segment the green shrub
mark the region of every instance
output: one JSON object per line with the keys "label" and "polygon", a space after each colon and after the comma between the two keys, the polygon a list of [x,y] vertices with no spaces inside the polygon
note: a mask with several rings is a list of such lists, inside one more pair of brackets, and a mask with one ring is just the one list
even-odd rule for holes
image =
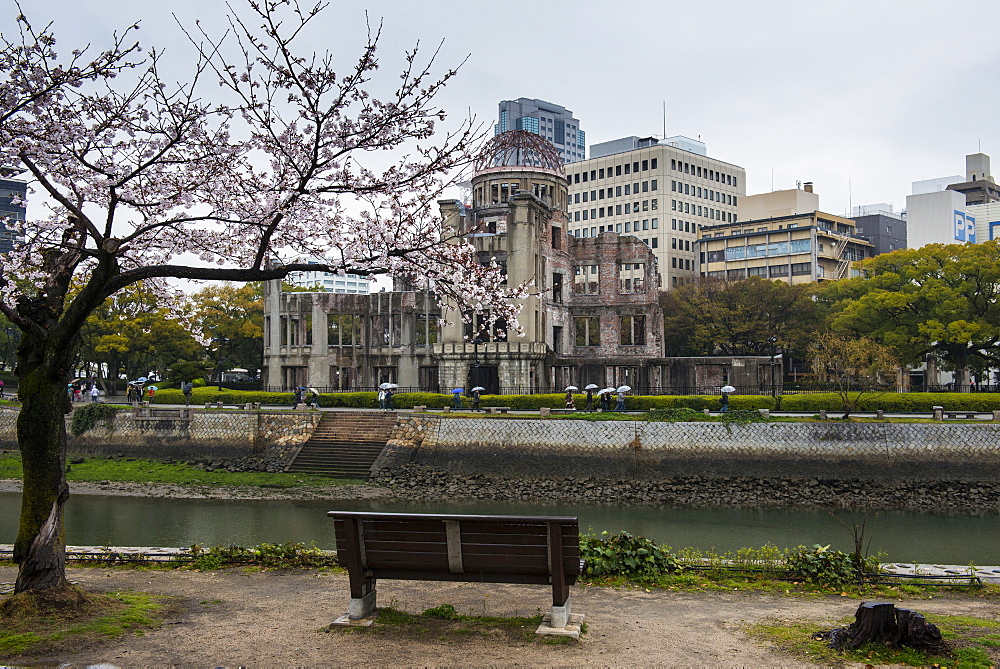
{"label": "green shrub", "polygon": [[302,543],[287,542],[283,544],[262,543],[255,547],[248,548],[237,545],[211,547],[206,549],[196,544],[190,548],[194,568],[201,570],[215,570],[227,565],[251,563],[273,568],[333,566],[336,562],[334,557],[325,555],[313,545],[308,547]]}
{"label": "green shrub", "polygon": [[685,408],[652,409],[645,417],[646,421],[685,422],[692,422],[713,421],[714,417],[704,414],[704,412],[684,407]]}
{"label": "green shrub", "polygon": [[104,420],[107,425],[110,426],[119,408],[118,406],[102,403],[88,403],[78,407],[74,410],[70,428],[71,433],[76,437],[90,430],[96,425],[99,420]]}
{"label": "green shrub", "polygon": [[605,576],[650,579],[681,568],[667,546],[661,546],[650,540],[640,536],[634,536],[626,532],[612,535],[605,531],[600,536],[588,535],[581,537],[581,558],[586,561],[585,575],[592,577]]}
{"label": "green shrub", "polygon": [[863,580],[866,573],[874,573],[878,571],[878,558],[859,559],[855,554],[829,550],[829,546],[821,546],[817,544],[810,548],[800,546],[794,551],[790,552],[787,557],[787,564],[790,571],[799,577],[816,585],[840,588]]}

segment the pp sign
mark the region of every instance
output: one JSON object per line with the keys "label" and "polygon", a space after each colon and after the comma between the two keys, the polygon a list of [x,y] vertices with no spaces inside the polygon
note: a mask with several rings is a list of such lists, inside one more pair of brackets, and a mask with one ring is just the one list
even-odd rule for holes
{"label": "pp sign", "polygon": [[957,240],[970,243],[976,243],[976,235],[975,218],[961,211],[954,210],[954,238]]}

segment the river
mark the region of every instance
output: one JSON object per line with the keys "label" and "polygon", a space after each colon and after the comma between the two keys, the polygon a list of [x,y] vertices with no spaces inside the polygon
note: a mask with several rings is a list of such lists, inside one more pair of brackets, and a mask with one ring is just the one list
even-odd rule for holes
{"label": "river", "polygon": [[[400,512],[579,516],[581,531],[630,531],[678,549],[685,547],[722,551],[773,544],[783,548],[801,545],[830,544],[836,549],[853,550],[850,533],[825,511],[794,509],[735,509],[483,502],[415,502],[375,500],[330,501],[204,500],[72,495],[66,510],[67,543],[71,545],[180,547],[293,542],[315,543],[320,548],[334,547],[333,523],[325,515],[328,510],[364,510]],[[1000,565],[1000,516],[995,514],[978,516],[881,512],[867,519],[872,553],[885,552],[890,561],[930,563]],[[17,493],[0,493],[0,543],[14,543],[21,496]],[[851,524],[851,512],[837,512],[840,518]]]}

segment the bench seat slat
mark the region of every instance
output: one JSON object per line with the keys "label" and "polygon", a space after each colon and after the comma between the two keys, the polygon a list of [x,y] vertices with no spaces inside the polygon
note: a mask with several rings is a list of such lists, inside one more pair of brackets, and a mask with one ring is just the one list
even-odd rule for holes
{"label": "bench seat slat", "polygon": [[526,584],[550,585],[550,578],[547,573],[539,574],[484,572],[468,572],[461,574],[452,574],[446,571],[429,571],[407,570],[394,571],[386,569],[379,572],[377,577],[386,580],[442,581]]}

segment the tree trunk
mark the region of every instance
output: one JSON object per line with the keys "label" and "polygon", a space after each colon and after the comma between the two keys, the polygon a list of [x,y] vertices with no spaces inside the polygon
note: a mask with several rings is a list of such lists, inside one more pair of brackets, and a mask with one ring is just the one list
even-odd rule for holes
{"label": "tree trunk", "polygon": [[838,650],[853,650],[866,643],[876,643],[895,648],[905,646],[933,652],[940,652],[946,649],[941,633],[935,625],[927,623],[923,615],[908,609],[897,609],[892,603],[876,602],[863,602],[856,611],[856,621],[846,628],[837,628],[825,634],[830,646]]}
{"label": "tree trunk", "polygon": [[19,530],[14,549],[14,560],[20,566],[14,592],[38,591],[69,586],[65,576],[65,539],[63,512],[69,493],[65,477],[66,434],[64,416],[71,409],[65,387],[73,355],[71,351],[52,351],[46,344],[46,338],[24,336],[19,352],[19,394],[22,406],[17,422],[17,436],[23,464],[23,490]]}

